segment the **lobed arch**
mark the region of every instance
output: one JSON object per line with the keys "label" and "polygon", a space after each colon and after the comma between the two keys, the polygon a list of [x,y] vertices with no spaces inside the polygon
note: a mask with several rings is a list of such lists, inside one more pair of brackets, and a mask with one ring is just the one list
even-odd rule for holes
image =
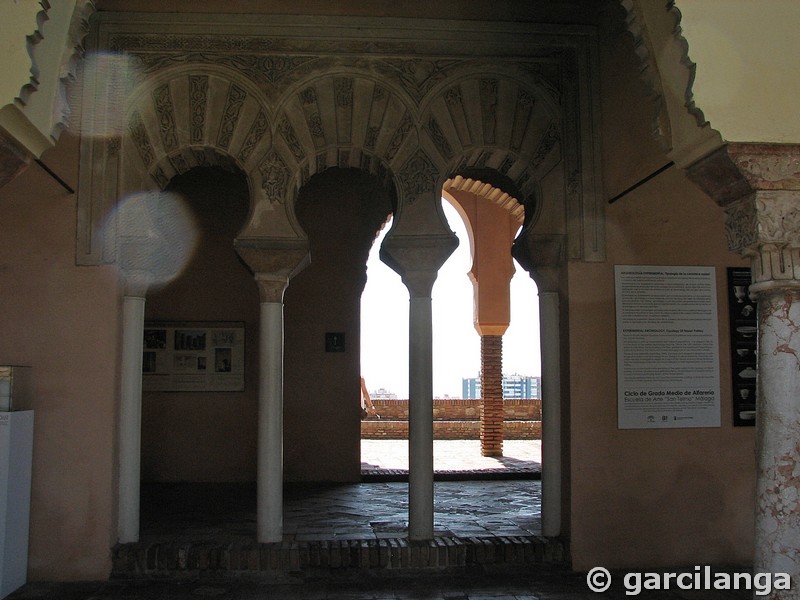
{"label": "lobed arch", "polygon": [[455,170],[470,168],[492,168],[513,180],[517,188],[525,188],[527,184],[543,177],[562,161],[562,108],[557,90],[516,69],[485,70],[476,68],[440,83],[423,102],[420,125],[423,135],[443,165],[456,165]]}
{"label": "lobed arch", "polygon": [[[444,56],[439,48],[423,55],[406,45],[379,47],[350,40],[321,40],[307,32],[279,38],[270,26],[258,33],[204,35],[175,32],[155,34],[152,24],[141,23],[141,34],[134,34],[130,22],[121,30],[111,17],[101,22],[100,46],[133,57],[142,68],[127,129],[119,139],[82,139],[89,162],[82,167],[79,195],[78,264],[112,262],[94,242],[97,219],[115,203],[120,191],[164,186],[171,177],[195,166],[232,163],[249,175],[252,213],[243,235],[247,237],[301,240],[305,237],[292,212],[299,190],[313,175],[332,167],[355,168],[369,173],[397,191],[396,218],[404,208],[435,202],[442,185],[468,185],[454,178],[466,170],[490,169],[511,180],[519,194],[485,192],[518,213],[537,196],[539,183],[549,178],[545,212],[560,215],[547,221],[549,233],[568,234],[570,259],[599,260],[604,254],[596,143],[590,141],[595,124],[592,109],[593,82],[586,78],[580,58],[591,60],[591,48],[583,34],[570,38],[573,48],[542,52],[551,41],[530,41],[530,55],[500,53],[495,62],[473,57],[464,41]],[[418,215],[402,234],[438,232]],[[544,209],[537,201],[528,217]]]}

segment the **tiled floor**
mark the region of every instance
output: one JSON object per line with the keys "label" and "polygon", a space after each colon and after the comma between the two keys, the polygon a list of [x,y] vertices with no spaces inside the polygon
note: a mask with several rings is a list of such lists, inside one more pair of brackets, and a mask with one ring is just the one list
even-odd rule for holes
{"label": "tiled floor", "polygon": [[[619,574],[610,590],[599,595],[589,590],[585,575],[551,565],[484,565],[460,572],[384,575],[361,571],[355,575],[308,578],[279,583],[240,578],[209,579],[201,578],[83,583],[29,583],[6,600],[184,600],[204,598],[231,600],[279,599],[284,600],[320,600],[417,599],[458,600],[501,599],[554,600],[603,598],[617,600],[629,597]],[[407,525],[407,483],[400,482],[339,485],[289,485],[285,487],[284,522],[287,539],[297,541],[398,538],[404,536]],[[155,544],[185,539],[235,543],[244,538],[253,539],[255,529],[254,486],[222,486],[150,487],[142,505],[143,539]],[[434,488],[436,535],[445,537],[526,536],[540,531],[540,482],[531,478],[511,481],[436,481]],[[539,470],[539,446],[536,442],[506,443],[504,459],[483,459],[474,442],[439,443],[435,444],[435,469],[443,471]],[[361,456],[366,469],[402,470],[407,468],[407,442],[365,444]],[[683,591],[647,591],[640,596],[655,600],[713,600],[749,598],[749,593]]]}
{"label": "tiled floor", "polygon": [[[354,484],[286,484],[284,497],[284,533],[287,541],[305,541],[323,539],[371,539],[403,536],[407,527],[408,515],[408,484],[404,482],[386,481]],[[204,484],[168,484],[164,485],[143,485],[142,516],[142,540],[158,542],[190,537],[194,540],[232,540],[255,537],[255,487],[251,484],[210,485]],[[503,535],[531,535],[541,531],[541,486],[539,480],[456,481],[437,481],[434,486],[435,535],[461,537]],[[434,448],[435,470],[452,473],[510,470],[538,472],[539,441],[513,441],[507,444],[504,458],[485,458],[480,455],[479,442],[469,440],[437,441]],[[408,447],[405,441],[365,440],[362,444],[362,468],[374,474],[381,471],[397,472],[408,468]]]}

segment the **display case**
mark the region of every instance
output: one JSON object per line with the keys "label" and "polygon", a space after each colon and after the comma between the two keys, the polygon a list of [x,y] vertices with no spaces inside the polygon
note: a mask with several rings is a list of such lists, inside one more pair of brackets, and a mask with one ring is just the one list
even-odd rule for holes
{"label": "display case", "polygon": [[27,572],[33,440],[33,411],[20,411],[0,412],[0,599],[4,598],[26,583]]}
{"label": "display case", "polygon": [[0,412],[22,411],[31,410],[31,399],[32,395],[31,382],[31,367],[27,366],[0,366]]}

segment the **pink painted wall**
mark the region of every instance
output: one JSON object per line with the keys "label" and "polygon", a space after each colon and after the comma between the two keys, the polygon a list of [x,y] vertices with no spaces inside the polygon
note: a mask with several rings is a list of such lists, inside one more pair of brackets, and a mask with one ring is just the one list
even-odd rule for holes
{"label": "pink painted wall", "polygon": [[[392,208],[388,196],[377,187],[374,178],[353,169],[330,169],[311,179],[301,191],[296,210],[298,219],[310,239],[311,264],[293,278],[285,294],[284,451],[285,478],[290,481],[359,481],[360,476],[360,299],[366,280],[366,261],[375,236]],[[326,352],[325,333],[345,333],[345,352]]]}
{"label": "pink painted wall", "polygon": [[[115,441],[120,305],[115,271],[109,267],[75,267],[76,195],[69,194],[35,164],[0,190],[0,269],[4,285],[0,300],[0,364],[32,365],[35,425],[29,564],[29,579],[104,579],[110,571],[110,550],[115,519]],[[64,135],[55,149],[44,154],[43,160],[74,187],[77,179],[77,140]]]}
{"label": "pink painted wall", "polygon": [[[727,250],[722,210],[673,168],[607,208],[607,261],[603,263],[573,263],[569,264],[571,513],[573,565],[576,569],[694,564],[750,563],[752,551],[755,456],[754,429],[733,427],[726,295],[726,267],[749,264]],[[716,267],[718,298],[721,400],[721,428],[658,430],[618,430],[617,425],[614,264],[699,265]],[[653,104],[645,88],[633,75],[636,66],[628,34],[622,33],[603,48],[603,150],[606,193],[609,198],[669,161],[650,133]]]}
{"label": "pink painted wall", "polygon": [[196,169],[174,179],[168,189],[179,192],[196,217],[198,246],[181,275],[165,287],[148,293],[145,311],[146,319],[160,321],[224,321],[243,322],[245,327],[245,391],[215,392],[143,392],[142,433],[142,481],[159,481],[256,481],[256,435],[258,392],[259,295],[253,276],[240,260],[233,247],[233,241],[246,219],[249,208],[249,194],[246,178],[216,169]]}

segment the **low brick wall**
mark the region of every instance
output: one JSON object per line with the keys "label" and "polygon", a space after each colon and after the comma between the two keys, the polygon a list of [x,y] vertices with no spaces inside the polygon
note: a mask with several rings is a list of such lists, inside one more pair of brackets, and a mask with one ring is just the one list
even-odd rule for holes
{"label": "low brick wall", "polygon": [[[433,399],[433,412],[434,420],[471,420],[480,418],[480,409],[481,399]],[[504,419],[509,420],[522,420],[541,421],[541,399],[505,399],[504,404]],[[408,420],[408,399],[402,399],[375,399],[373,404],[382,419],[395,420]]]}
{"label": "low brick wall", "polygon": [[[408,420],[389,420],[381,418],[361,421],[361,434],[363,439],[408,439]],[[433,425],[434,439],[480,439],[480,420],[434,420]],[[503,435],[505,439],[541,439],[541,421],[522,421],[504,421]]]}
{"label": "low brick wall", "polygon": [[[480,408],[481,400],[463,399],[433,399],[433,425],[434,439],[480,439]],[[363,439],[408,439],[408,399],[386,400],[381,399],[372,401],[381,419],[371,417],[361,422],[361,434]],[[511,399],[504,401],[504,420],[503,439],[541,439],[541,399]]]}

